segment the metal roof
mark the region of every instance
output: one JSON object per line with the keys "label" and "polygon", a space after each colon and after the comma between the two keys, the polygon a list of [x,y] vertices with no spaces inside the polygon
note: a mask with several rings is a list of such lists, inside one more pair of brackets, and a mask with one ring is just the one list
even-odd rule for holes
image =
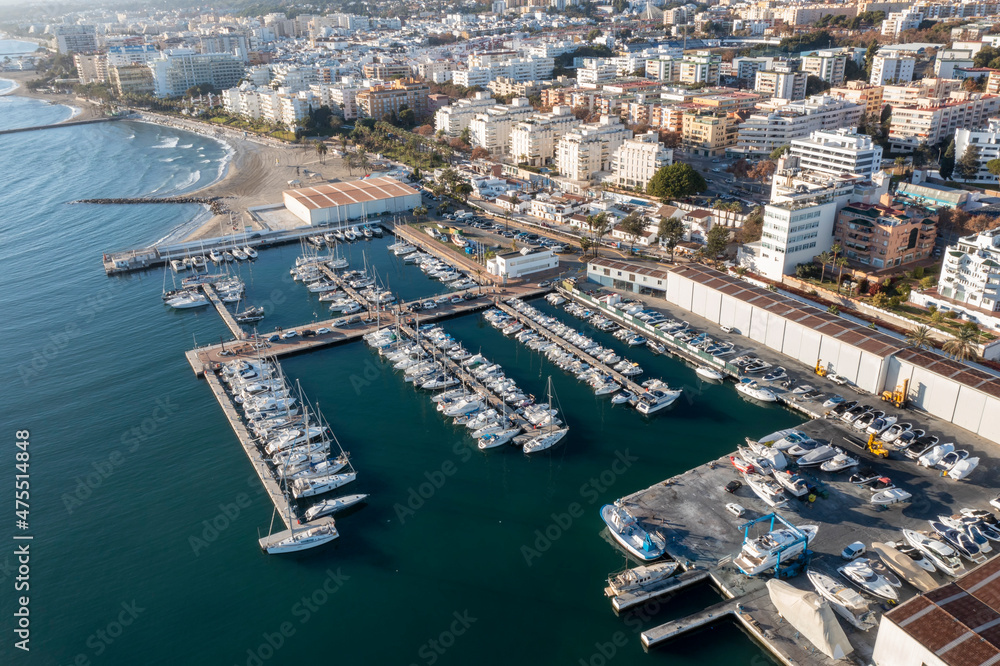
{"label": "metal roof", "polygon": [[416,190],[392,178],[385,176],[349,182],[325,184],[283,191],[284,195],[292,198],[310,210],[381,200],[397,197],[417,194]]}

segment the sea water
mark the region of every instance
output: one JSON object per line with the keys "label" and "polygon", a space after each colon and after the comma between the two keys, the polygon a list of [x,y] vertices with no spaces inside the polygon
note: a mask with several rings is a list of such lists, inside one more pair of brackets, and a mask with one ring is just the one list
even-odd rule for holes
{"label": "sea water", "polygon": [[[287,359],[282,366],[326,416],[359,473],[357,481],[335,494],[370,493],[369,502],[336,519],[341,538],[326,547],[288,557],[262,555],[256,539],[279,520],[205,381],[196,379],[182,354],[191,347],[229,336],[213,310],[172,311],[161,303],[161,289],[173,279],[161,270],[107,278],[99,261],[103,251],[153,242],[199,214],[199,207],[183,205],[98,206],[68,203],[79,198],[176,194],[207,184],[221,174],[227,147],[191,133],[141,123],[117,122],[0,136],[0,306],[5,332],[0,358],[10,380],[0,395],[7,458],[0,493],[13,495],[15,430],[30,430],[30,516],[24,531],[7,516],[8,534],[30,535],[30,653],[17,653],[18,663],[41,664],[243,664],[331,663],[354,664],[653,664],[760,663],[764,653],[728,624],[707,630],[645,655],[638,632],[718,601],[709,589],[692,590],[641,613],[618,618],[602,592],[607,574],[624,567],[623,554],[609,543],[599,513],[600,506],[732,450],[743,436],[773,431],[802,421],[786,410],[744,403],[731,388],[701,383],[690,366],[625,346],[592,328],[587,333],[621,350],[655,376],[685,390],[684,398],[651,419],[611,403],[472,314],[443,323],[468,348],[497,360],[524,389],[541,396],[550,375],[571,432],[559,447],[529,459],[513,448],[479,453],[464,428],[444,422],[425,393],[415,389],[359,342]],[[270,300],[274,309],[259,327],[292,326],[330,317],[317,297],[287,275],[300,249],[291,245],[262,251],[259,261],[237,267],[248,284],[248,306]],[[343,247],[353,267],[371,266],[407,299],[447,290],[386,251],[389,238]],[[13,663],[13,540],[0,553],[5,628],[0,663]],[[0,115],[0,126],[36,117],[51,105],[8,96],[10,113]],[[580,329],[587,326],[540,303]]]}

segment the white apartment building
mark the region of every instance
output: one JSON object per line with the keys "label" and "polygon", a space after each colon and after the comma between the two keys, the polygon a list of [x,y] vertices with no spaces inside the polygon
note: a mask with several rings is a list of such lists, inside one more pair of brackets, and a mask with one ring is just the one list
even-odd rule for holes
{"label": "white apartment building", "polygon": [[56,39],[56,45],[58,52],[62,54],[85,53],[96,51],[98,47],[96,27],[92,25],[61,24],[52,26],[51,30]]}
{"label": "white apartment building", "polygon": [[107,59],[105,54],[92,54],[74,53],[73,59],[80,83],[85,85],[92,83],[103,83],[108,81],[109,73]]}
{"label": "white apartment building", "polygon": [[603,115],[597,123],[580,125],[572,131],[562,136],[558,142],[555,156],[556,166],[561,176],[578,181],[589,181],[596,173],[610,169],[614,152],[624,141],[632,137],[632,131],[626,128],[617,116]]}
{"label": "white apartment building", "polygon": [[959,91],[961,87],[961,81],[956,79],[925,78],[907,85],[891,86],[884,86],[882,98],[883,103],[893,107],[914,105],[925,98],[947,98],[952,92]]}
{"label": "white apartment building", "polygon": [[945,253],[938,288],[938,292],[941,296],[992,312],[1000,312],[1000,229],[993,229],[979,234],[960,238],[956,245],[948,247]]}
{"label": "white apartment building", "polygon": [[245,67],[241,59],[231,54],[199,54],[190,49],[174,49],[164,51],[160,58],[149,62],[148,65],[152,73],[154,85],[154,94],[158,97],[178,97],[191,87],[206,84],[210,85],[217,89],[224,90],[235,86],[243,76]]}
{"label": "white apartment building", "polygon": [[367,88],[357,86],[352,83],[340,82],[336,84],[314,84],[309,86],[309,90],[318,98],[321,105],[330,107],[332,110],[341,112],[345,120],[350,120],[358,117],[357,93]]}
{"label": "white apartment building", "polygon": [[526,163],[532,166],[546,166],[554,160],[556,145],[562,136],[583,123],[572,112],[571,106],[554,106],[550,113],[533,115],[515,124],[510,133],[510,156],[519,163]]}
{"label": "white apartment building", "polygon": [[620,187],[637,188],[643,189],[659,168],[673,164],[673,151],[659,142],[658,133],[653,131],[625,140],[614,152],[612,159],[612,175],[610,181]]}
{"label": "white apartment building", "polygon": [[[995,159],[1000,159],[1000,118],[990,118],[987,128],[979,130],[960,128],[955,132],[956,158],[960,159],[964,155],[971,144],[979,148],[979,156],[978,160],[979,168],[975,178],[966,182],[989,183],[1000,183],[1000,177],[990,173],[987,168],[988,162]],[[964,180],[953,173],[952,178],[960,181]]]}
{"label": "white apartment building", "polygon": [[900,12],[889,12],[886,19],[883,20],[881,26],[881,35],[898,38],[902,31],[918,28],[924,17],[921,12],[907,9]]}
{"label": "white apartment building", "polygon": [[754,80],[756,72],[762,70],[770,69],[775,58],[771,57],[735,57],[732,61],[732,74],[738,78],[746,80]]}
{"label": "white apartment building", "polygon": [[719,85],[720,74],[721,56],[708,51],[696,51],[698,52],[683,55],[680,65],[679,82],[685,84],[691,84],[704,83],[708,85]]}
{"label": "white apartment building", "polygon": [[442,131],[449,137],[458,138],[469,125],[476,114],[486,110],[496,104],[496,100],[486,92],[476,92],[473,98],[457,100],[453,103],[438,110],[435,115],[435,131]]}
{"label": "white apartment building", "polygon": [[870,136],[858,134],[856,128],[848,127],[830,131],[817,131],[810,133],[808,138],[792,140],[790,154],[799,157],[799,164],[801,168],[832,175],[850,174],[869,178],[880,169],[883,151],[881,147],[873,142]]}
{"label": "white apartment building", "polygon": [[802,58],[801,70],[809,75],[814,75],[835,86],[844,84],[846,64],[848,55],[839,50],[821,50]]}
{"label": "white apartment building", "polygon": [[498,254],[487,261],[487,270],[489,274],[505,278],[514,279],[535,273],[557,268],[559,264],[558,258],[550,248],[533,248],[525,247],[518,251]]}
{"label": "white apartment building", "polygon": [[514,98],[510,105],[497,105],[475,114],[469,125],[472,145],[483,147],[492,154],[506,154],[509,148],[510,133],[514,125],[533,114],[534,110],[526,98]]}
{"label": "white apartment building", "polygon": [[294,127],[308,117],[310,111],[320,105],[320,98],[311,92],[290,93],[286,92],[276,92],[269,89],[255,90],[242,90],[238,88],[232,88],[223,91],[221,96],[224,108],[229,112],[254,120],[259,120]]}
{"label": "white apartment building", "polygon": [[886,54],[876,54],[873,59],[870,82],[875,85],[890,85],[910,82],[913,76],[916,59],[908,56],[903,56],[896,52],[890,52]]}
{"label": "white apartment building", "polygon": [[793,140],[808,137],[812,132],[857,126],[865,111],[865,107],[825,95],[820,95],[801,101],[788,102],[783,104],[773,102],[759,105],[763,112],[751,115],[738,127],[737,146],[751,155],[769,155],[776,147],[791,144]]}
{"label": "white apartment building", "polygon": [[889,132],[890,145],[893,151],[911,151],[921,144],[933,145],[955,133],[958,128],[975,129],[985,127],[989,119],[1000,111],[1000,97],[980,93],[954,92],[946,99],[932,99],[918,100],[915,106],[905,107],[894,107]]}
{"label": "white apartment building", "polygon": [[805,99],[808,74],[804,72],[794,71],[787,65],[776,65],[773,70],[758,70],[755,76],[754,91],[766,97],[792,101]]}
{"label": "white apartment building", "polygon": [[466,87],[479,86],[485,88],[494,77],[491,68],[487,67],[473,67],[466,70],[456,70],[452,72],[452,80],[456,85],[460,85]]}
{"label": "white apartment building", "polygon": [[136,64],[147,64],[151,61],[160,58],[159,52],[155,46],[150,44],[121,44],[119,45],[109,46],[107,50],[107,62],[109,67],[126,66]]}
{"label": "white apartment building", "polygon": [[956,69],[964,69],[974,67],[974,59],[972,50],[960,49],[942,49],[937,54],[934,63],[934,73],[936,77],[947,79],[955,78],[954,74]]}
{"label": "white apartment building", "polygon": [[551,79],[554,67],[554,60],[550,58],[540,58],[532,57],[524,58],[510,57],[513,52],[504,52],[504,57],[496,57],[498,54],[478,54],[470,55],[468,69],[462,70],[457,70],[452,73],[452,79],[456,84],[468,87],[475,86],[485,87],[493,80],[502,77],[518,82]]}
{"label": "white apartment building", "polygon": [[834,225],[836,214],[836,202],[816,200],[812,197],[806,197],[801,200],[790,199],[765,205],[762,235],[760,241],[742,246],[740,253],[739,262],[754,272],[772,280],[780,281],[783,275],[794,273],[796,266],[801,263],[811,262],[815,256],[832,247]]}
{"label": "white apartment building", "polygon": [[577,79],[578,85],[583,86],[595,87],[601,84],[613,81],[618,75],[618,65],[612,59],[596,58],[585,58],[581,67],[577,68]]}
{"label": "white apartment building", "polygon": [[646,78],[667,82],[676,83],[680,81],[680,59],[669,57],[661,57],[647,60],[645,64],[645,74]]}

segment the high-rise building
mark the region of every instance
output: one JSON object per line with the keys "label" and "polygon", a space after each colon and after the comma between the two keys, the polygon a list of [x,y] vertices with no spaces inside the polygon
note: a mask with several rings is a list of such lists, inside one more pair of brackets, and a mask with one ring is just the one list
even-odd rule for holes
{"label": "high-rise building", "polygon": [[966,182],[989,183],[1000,183],[1000,178],[989,171],[987,166],[990,161],[1000,158],[1000,118],[991,118],[986,128],[977,130],[976,129],[960,128],[955,131],[955,151],[956,159],[962,158],[972,145],[978,152],[978,169],[974,178],[964,179],[957,173],[952,173],[952,178]]}
{"label": "high-rise building", "polygon": [[427,112],[429,87],[426,83],[411,79],[397,79],[386,85],[375,86],[357,94],[357,102],[362,115],[378,119],[386,115],[397,114],[404,108],[411,109],[417,117],[424,116]]}
{"label": "high-rise building", "polygon": [[589,181],[597,172],[610,170],[615,150],[626,140],[632,137],[632,132],[623,125],[618,117],[605,115],[596,123],[580,125],[560,138],[556,147],[555,161],[559,174],[571,180],[582,181]]}
{"label": "high-rise building", "polygon": [[153,76],[156,97],[177,97],[182,95],[190,88],[201,85],[209,85],[219,90],[224,90],[235,86],[243,76],[245,67],[241,59],[231,54],[199,54],[190,49],[175,49],[164,51],[159,59],[149,62],[148,66]]}
{"label": "high-rise building", "polygon": [[843,84],[845,80],[846,63],[849,56],[838,50],[820,50],[802,58],[802,71],[810,75],[816,76],[833,86],[838,86]]}
{"label": "high-rise building", "polygon": [[729,115],[718,115],[710,112],[701,111],[683,113],[681,136],[681,144],[684,151],[697,156],[716,157],[724,155],[726,149],[735,145],[737,136],[737,120]]}
{"label": "high-rise building", "polygon": [[546,166],[554,160],[556,145],[562,136],[580,125],[582,121],[576,118],[569,106],[555,106],[550,113],[532,115],[514,125],[510,134],[510,156],[519,163],[524,163],[534,166]]}
{"label": "high-rise building", "polygon": [[526,98],[514,98],[509,105],[497,105],[478,112],[469,123],[472,145],[484,148],[492,154],[505,154],[509,151],[511,129],[518,123],[533,114],[534,110]]}
{"label": "high-rise building", "polygon": [[834,237],[848,260],[878,270],[886,268],[904,266],[914,262],[930,259],[937,234],[937,219],[926,215],[923,209],[900,212],[894,209],[875,204],[850,203],[838,212],[835,227]]}
{"label": "high-rise building", "polygon": [[880,53],[874,56],[870,78],[870,83],[877,85],[890,85],[911,82],[913,75],[916,58],[901,55],[897,52],[889,52],[884,55]]}
{"label": "high-rise building", "polygon": [[917,100],[914,106],[894,106],[890,125],[889,136],[890,146],[893,151],[909,152],[922,144],[933,145],[955,133],[959,128],[974,129],[985,127],[991,117],[997,115],[1000,110],[1000,97],[978,93],[957,92],[952,94],[946,99],[933,99]]}
{"label": "high-rise building", "polygon": [[775,65],[773,69],[763,69],[756,72],[754,84],[754,90],[763,96],[777,99],[794,100],[800,100],[805,99],[808,74],[804,72],[795,71],[787,65]]}
{"label": "high-rise building", "polygon": [[109,82],[119,97],[126,95],[142,95],[153,94],[155,89],[152,72],[148,66],[143,64],[136,64],[132,65],[109,66]]}
{"label": "high-rise building", "polygon": [[96,27],[92,25],[61,24],[53,26],[52,30],[56,40],[57,51],[62,54],[85,53],[93,52],[98,50]]}
{"label": "high-rise building", "polygon": [[977,234],[960,238],[956,244],[947,248],[938,285],[938,292],[941,296],[992,312],[1000,312],[1000,229],[994,229]]}
{"label": "high-rise building", "polygon": [[673,151],[659,142],[658,133],[651,131],[645,134],[639,135],[625,141],[614,151],[612,163],[612,182],[621,187],[638,188],[643,189],[659,168],[673,164]]}
{"label": "high-rise building", "polygon": [[696,84],[701,83],[709,85],[719,85],[720,74],[721,55],[706,51],[696,51],[698,52],[683,55],[680,65],[679,81],[683,84]]}
{"label": "high-rise building", "polygon": [[485,92],[476,92],[472,98],[458,99],[453,103],[438,110],[435,116],[435,126],[437,131],[442,131],[451,138],[458,138],[469,125],[476,114],[496,104],[496,100]]}
{"label": "high-rise building", "polygon": [[870,136],[859,134],[853,126],[830,131],[814,131],[806,138],[792,140],[790,154],[799,157],[799,163],[801,168],[833,175],[847,174],[870,177],[881,168],[882,148],[873,142]]}
{"label": "high-rise building", "polygon": [[808,137],[811,132],[857,126],[864,112],[864,107],[828,96],[813,96],[807,100],[778,104],[761,105],[762,112],[749,116],[739,127],[737,145],[749,155],[768,155],[776,148],[791,144],[793,140]]}
{"label": "high-rise building", "polygon": [[865,108],[864,117],[871,118],[880,118],[883,102],[883,86],[866,83],[862,81],[849,81],[842,87],[829,89],[826,94],[832,97],[850,102]]}
{"label": "high-rise building", "polygon": [[73,57],[76,70],[81,84],[100,83],[104,83],[108,81],[108,64],[106,55],[98,53],[92,54],[75,53]]}

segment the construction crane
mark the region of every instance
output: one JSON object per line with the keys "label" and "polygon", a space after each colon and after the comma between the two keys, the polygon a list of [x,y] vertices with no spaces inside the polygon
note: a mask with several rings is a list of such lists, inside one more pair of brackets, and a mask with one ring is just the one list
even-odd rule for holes
{"label": "construction crane", "polygon": [[888,402],[898,408],[905,408],[907,401],[907,392],[909,379],[904,379],[902,384],[898,386],[895,390],[887,390],[882,392],[881,396],[881,400]]}

